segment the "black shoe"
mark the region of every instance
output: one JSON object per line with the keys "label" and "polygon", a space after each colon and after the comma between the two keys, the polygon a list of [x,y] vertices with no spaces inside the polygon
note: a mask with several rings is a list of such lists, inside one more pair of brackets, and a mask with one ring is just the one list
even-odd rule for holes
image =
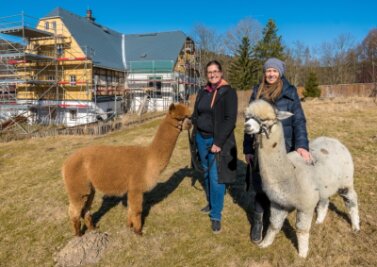
{"label": "black shoe", "polygon": [[220,233],[221,229],[221,221],[215,220],[211,220],[211,227],[214,234],[216,234]]}
{"label": "black shoe", "polygon": [[253,243],[258,244],[262,241],[263,223],[263,213],[254,213],[253,216],[252,225],[250,235],[251,240]]}
{"label": "black shoe", "polygon": [[210,211],[210,207],[208,203],[205,207],[200,210],[203,214],[204,213],[208,214]]}

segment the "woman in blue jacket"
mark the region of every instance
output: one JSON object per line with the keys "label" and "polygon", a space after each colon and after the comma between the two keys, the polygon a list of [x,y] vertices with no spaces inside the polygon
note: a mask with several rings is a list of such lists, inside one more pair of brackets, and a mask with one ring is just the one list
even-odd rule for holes
{"label": "woman in blue jacket", "polygon": [[[285,143],[287,152],[295,151],[301,155],[306,162],[311,162],[312,158],[309,152],[308,141],[305,116],[297,93],[297,89],[292,85],[288,81],[284,76],[285,68],[285,63],[276,58],[270,58],[265,63],[263,67],[264,75],[261,83],[253,88],[250,102],[260,98],[267,100],[275,104],[278,110],[285,111],[289,111],[295,115],[282,121],[284,132]],[[266,196],[262,190],[262,184],[258,165],[256,159],[255,150],[253,146],[254,142],[254,137],[246,134],[244,135],[243,150],[245,155],[245,159],[248,164],[248,169],[247,174],[250,180],[249,183],[250,187],[256,193],[252,218],[252,227],[250,233],[251,240],[255,243],[259,243],[262,239],[263,223],[263,216],[264,210],[269,208],[269,202]]]}

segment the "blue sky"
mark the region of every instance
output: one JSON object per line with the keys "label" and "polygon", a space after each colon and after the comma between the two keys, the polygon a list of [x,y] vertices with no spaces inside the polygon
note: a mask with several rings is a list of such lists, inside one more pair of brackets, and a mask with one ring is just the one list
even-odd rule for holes
{"label": "blue sky", "polygon": [[366,36],[370,29],[377,27],[377,0],[371,0],[344,0],[282,1],[268,0],[264,1],[244,0],[219,1],[194,0],[188,1],[178,0],[174,1],[126,0],[121,1],[107,0],[63,0],[59,1],[33,0],[1,0],[0,17],[16,14],[22,11],[31,16],[38,18],[44,16],[50,11],[59,6],[79,15],[85,15],[86,9],[90,7],[97,22],[115,30],[125,33],[138,33],[177,30],[181,30],[190,35],[194,25],[201,24],[214,29],[219,33],[225,32],[246,17],[251,17],[257,20],[264,26],[269,18],[274,19],[279,29],[278,33],[283,36],[284,43],[289,46],[298,40],[312,48],[318,46],[324,42],[331,42],[341,34],[350,34],[354,39],[355,43],[360,42]]}

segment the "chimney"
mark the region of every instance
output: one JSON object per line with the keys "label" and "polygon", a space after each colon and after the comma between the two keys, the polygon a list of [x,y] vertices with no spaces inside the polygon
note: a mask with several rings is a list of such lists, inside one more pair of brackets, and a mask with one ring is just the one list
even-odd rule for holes
{"label": "chimney", "polygon": [[87,21],[88,20],[94,22],[95,20],[95,19],[92,15],[92,10],[91,9],[87,9],[86,14]]}

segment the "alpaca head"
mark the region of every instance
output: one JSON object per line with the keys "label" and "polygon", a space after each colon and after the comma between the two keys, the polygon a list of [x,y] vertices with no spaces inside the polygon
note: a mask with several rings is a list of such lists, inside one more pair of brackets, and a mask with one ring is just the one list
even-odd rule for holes
{"label": "alpaca head", "polygon": [[247,134],[257,134],[261,133],[268,134],[272,126],[277,123],[278,120],[282,120],[287,118],[293,115],[292,113],[284,111],[280,111],[274,106],[268,102],[261,99],[259,99],[252,102],[248,106],[245,111],[245,118],[246,118],[244,126],[245,132]]}
{"label": "alpaca head", "polygon": [[177,104],[172,104],[170,105],[168,115],[173,119],[177,121],[182,130],[186,130],[190,129],[192,125],[191,122],[191,111],[188,106],[181,103]]}

